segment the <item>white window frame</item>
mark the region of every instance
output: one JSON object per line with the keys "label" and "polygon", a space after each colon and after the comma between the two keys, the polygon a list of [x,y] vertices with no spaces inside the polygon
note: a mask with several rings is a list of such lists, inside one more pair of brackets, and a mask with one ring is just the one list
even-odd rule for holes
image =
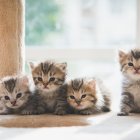
{"label": "white window frame", "polygon": [[50,59],[58,59],[75,60],[80,60],[84,59],[85,61],[85,59],[98,60],[102,59],[103,60],[109,60],[114,57],[115,51],[114,49],[50,49],[43,47],[27,47],[26,50],[26,59],[29,60],[35,60],[40,59],[42,60],[47,58]]}

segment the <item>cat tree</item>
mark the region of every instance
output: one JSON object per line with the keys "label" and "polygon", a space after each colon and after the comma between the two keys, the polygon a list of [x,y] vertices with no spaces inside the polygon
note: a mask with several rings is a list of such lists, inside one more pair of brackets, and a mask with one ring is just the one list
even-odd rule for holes
{"label": "cat tree", "polygon": [[23,0],[0,0],[0,78],[5,76],[10,75],[19,74],[23,72],[23,56],[24,56],[23,52],[24,47],[23,46],[23,22]]}

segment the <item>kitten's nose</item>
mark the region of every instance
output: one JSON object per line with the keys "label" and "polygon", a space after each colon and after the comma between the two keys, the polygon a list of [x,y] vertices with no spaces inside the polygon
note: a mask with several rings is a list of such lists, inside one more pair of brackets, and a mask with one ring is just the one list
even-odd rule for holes
{"label": "kitten's nose", "polygon": [[81,102],[81,100],[76,100],[76,102],[79,106]]}
{"label": "kitten's nose", "polygon": [[134,68],[137,73],[140,69],[140,68],[135,68],[137,67]]}
{"label": "kitten's nose", "polygon": [[43,83],[44,87],[47,88],[48,88],[47,85],[48,87],[48,83]]}
{"label": "kitten's nose", "polygon": [[16,101],[12,101],[11,104],[14,106],[16,103]]}

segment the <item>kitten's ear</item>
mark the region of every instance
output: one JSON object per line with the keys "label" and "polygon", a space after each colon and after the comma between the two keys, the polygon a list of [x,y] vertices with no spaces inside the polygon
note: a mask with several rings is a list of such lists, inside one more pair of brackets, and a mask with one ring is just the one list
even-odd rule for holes
{"label": "kitten's ear", "polygon": [[65,61],[64,63],[60,63],[56,65],[63,71],[66,71],[67,67],[67,63]]}
{"label": "kitten's ear", "polygon": [[35,66],[33,62],[29,62],[29,65],[31,69],[34,69]]}
{"label": "kitten's ear", "polygon": [[88,83],[89,87],[93,89],[96,89],[96,81],[94,80],[90,80]]}
{"label": "kitten's ear", "polygon": [[28,85],[29,83],[29,79],[26,75],[21,77],[21,81],[23,85]]}
{"label": "kitten's ear", "polygon": [[119,61],[122,62],[122,61],[127,55],[127,53],[121,50],[119,50]]}

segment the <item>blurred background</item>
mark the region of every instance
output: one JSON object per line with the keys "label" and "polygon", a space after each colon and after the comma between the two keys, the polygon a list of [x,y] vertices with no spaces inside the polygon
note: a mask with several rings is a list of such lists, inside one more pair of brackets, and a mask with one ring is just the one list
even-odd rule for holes
{"label": "blurred background", "polygon": [[[26,61],[38,61],[48,59],[54,59],[61,62],[66,61],[68,64],[68,79],[77,77],[86,76],[97,76],[107,81],[107,82],[111,88],[113,86],[114,91],[117,92],[120,81],[119,67],[117,65],[117,53],[118,49],[123,49],[127,50],[136,46],[137,35],[137,0],[26,0],[26,21],[26,33],[25,37],[26,47]],[[28,70],[27,64],[26,68],[27,72]]]}

